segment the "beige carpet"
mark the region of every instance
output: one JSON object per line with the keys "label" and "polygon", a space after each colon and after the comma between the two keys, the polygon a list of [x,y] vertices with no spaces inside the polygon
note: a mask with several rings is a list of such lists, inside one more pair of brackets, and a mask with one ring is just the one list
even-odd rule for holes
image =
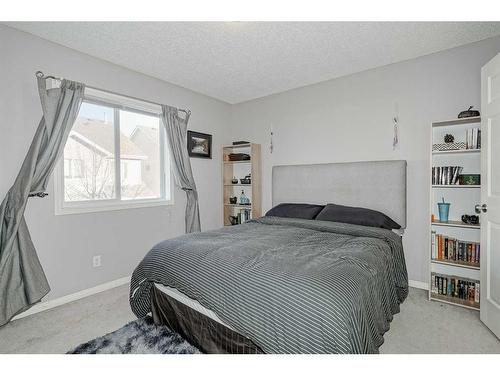
{"label": "beige carpet", "polygon": [[[14,321],[0,329],[0,353],[63,353],[82,343],[117,329],[135,318],[128,305],[128,284],[57,308]],[[386,333],[384,345],[380,349],[381,353],[500,353],[500,341],[480,322],[478,313],[458,307],[427,301],[426,292],[418,289],[410,289],[410,295],[401,307],[401,313],[395,316],[390,331]]]}

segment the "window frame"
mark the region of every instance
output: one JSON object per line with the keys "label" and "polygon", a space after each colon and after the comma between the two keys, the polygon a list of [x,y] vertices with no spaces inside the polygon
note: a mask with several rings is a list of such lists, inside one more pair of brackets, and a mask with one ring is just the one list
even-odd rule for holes
{"label": "window frame", "polygon": [[[91,88],[86,87],[83,102],[113,108],[114,118],[115,178],[115,197],[111,199],[76,201],[65,201],[65,188],[64,154],[59,158],[54,171],[54,181],[55,215],[77,214],[160,206],[172,206],[174,202],[174,191],[172,170],[168,153],[168,139],[164,127],[161,123],[161,107],[139,100]],[[120,110],[159,117],[160,174],[160,198],[121,199],[121,171],[120,138]]]}

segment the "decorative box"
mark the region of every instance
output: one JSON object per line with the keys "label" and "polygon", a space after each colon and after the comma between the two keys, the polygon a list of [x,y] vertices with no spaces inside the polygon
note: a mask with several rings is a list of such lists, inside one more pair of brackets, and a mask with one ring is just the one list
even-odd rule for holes
{"label": "decorative box", "polygon": [[466,143],[464,142],[453,142],[449,143],[445,143],[433,144],[432,149],[434,151],[440,151],[457,150],[466,149]]}
{"label": "decorative box", "polygon": [[230,153],[228,156],[229,161],[246,161],[251,159],[250,155],[245,153]]}
{"label": "decorative box", "polygon": [[459,184],[462,185],[480,185],[480,174],[461,174],[459,177]]}

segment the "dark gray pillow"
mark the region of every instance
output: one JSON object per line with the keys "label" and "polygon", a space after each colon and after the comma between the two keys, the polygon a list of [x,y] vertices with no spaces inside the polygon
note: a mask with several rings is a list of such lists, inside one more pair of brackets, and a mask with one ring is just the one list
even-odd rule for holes
{"label": "dark gray pillow", "polygon": [[318,214],[325,206],[321,205],[308,204],[282,203],[269,210],[266,214],[266,216],[271,216],[291,218],[295,218],[308,219],[313,220]]}
{"label": "dark gray pillow", "polygon": [[377,211],[369,209],[357,207],[352,207],[333,204],[327,204],[321,212],[316,216],[315,220],[332,221],[352,224],[390,229],[399,229],[402,227],[386,215]]}

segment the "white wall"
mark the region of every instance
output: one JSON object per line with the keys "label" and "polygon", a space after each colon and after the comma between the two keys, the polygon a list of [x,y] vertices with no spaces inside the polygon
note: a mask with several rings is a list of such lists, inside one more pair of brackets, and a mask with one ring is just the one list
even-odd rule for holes
{"label": "white wall", "polygon": [[[133,96],[192,110],[189,129],[213,134],[213,160],[192,159],[192,165],[199,192],[202,229],[220,228],[222,215],[221,208],[221,172],[220,147],[229,141],[229,128],[230,106],[225,103],[103,61],[16,30],[0,25],[0,70],[3,76],[0,91],[0,200],[4,197],[17,175],[41,116],[41,111],[34,74],[37,70],[83,82],[89,85]],[[169,208],[157,207],[74,215],[54,216],[53,182],[48,187],[49,196],[43,199],[35,198],[30,199],[25,215],[32,237],[52,290],[46,299],[52,299],[129,275],[148,250],[158,241],[184,233],[184,218],[185,194],[176,188],[175,195],[175,205]],[[96,254],[102,254],[102,267],[92,269],[92,256]]]}
{"label": "white wall", "polygon": [[[439,120],[455,118],[459,111],[466,109],[470,104],[480,109],[480,68],[490,59],[500,51],[500,37],[470,45],[293,90],[233,106],[232,111],[233,138],[261,143],[263,152],[263,212],[271,207],[271,169],[273,165],[372,160],[403,159],[408,160],[408,226],[404,239],[405,254],[410,279],[422,282],[428,281],[429,205],[429,188],[428,181],[430,122]],[[396,150],[392,150],[392,121],[396,105],[399,109],[400,129],[400,144]],[[269,153],[269,133],[271,124],[274,130],[274,154]],[[471,213],[476,202],[471,202]]]}

